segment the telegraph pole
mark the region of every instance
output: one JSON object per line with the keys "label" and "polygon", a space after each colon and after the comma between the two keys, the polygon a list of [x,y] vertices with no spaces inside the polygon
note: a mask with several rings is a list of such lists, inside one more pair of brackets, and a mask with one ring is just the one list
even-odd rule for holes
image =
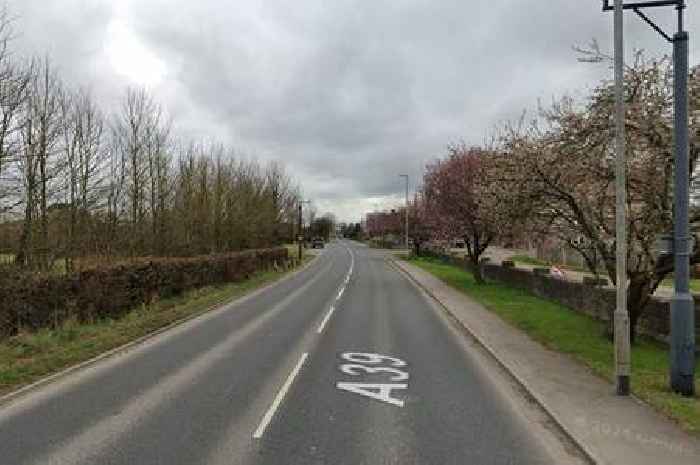
{"label": "telegraph pole", "polygon": [[[617,155],[616,177],[617,195],[617,306],[615,314],[616,370],[618,377],[618,394],[624,386],[624,363],[627,371],[627,390],[629,390],[629,335],[627,327],[627,352],[621,349],[624,335],[618,334],[618,326],[625,326],[621,309],[626,296],[621,294],[622,283],[626,283],[626,277],[623,273],[625,266],[626,254],[621,255],[621,245],[626,236],[621,226],[619,213],[624,207],[622,194],[625,184],[620,180],[624,173],[624,112],[622,96],[622,47],[623,43],[622,26],[623,10],[631,9],[666,40],[673,44],[674,114],[674,196],[673,219],[674,293],[671,302],[671,343],[670,384],[673,391],[688,396],[695,395],[694,373],[695,367],[695,340],[694,301],[689,289],[689,263],[693,245],[689,231],[689,155],[688,126],[688,33],[684,29],[683,19],[686,6],[685,0],[656,0],[627,2],[616,0],[614,6],[610,6],[610,0],[603,0],[603,11],[615,10],[615,84],[617,137],[616,141]],[[650,19],[642,10],[648,8],[674,6],[677,12],[678,32],[671,37]]]}
{"label": "telegraph pole", "polygon": [[308,200],[299,200],[298,209],[298,235],[297,239],[298,243],[298,257],[301,264],[303,253],[302,249],[303,245],[304,238],[303,229],[303,214],[302,205],[305,203],[312,203]]}
{"label": "telegraph pole", "polygon": [[303,201],[300,201],[298,207],[298,234],[297,238],[298,246],[298,258],[300,263],[301,263],[303,251],[302,250],[302,205]]}
{"label": "telegraph pole", "polygon": [[626,207],[626,175],[625,132],[624,79],[623,0],[615,0],[614,21],[614,59],[615,93],[616,108],[615,112],[616,138],[616,285],[616,309],[614,313],[614,326],[616,389],[618,395],[627,396],[630,392],[630,342],[629,319],[627,307],[627,262]]}
{"label": "telegraph pole", "polygon": [[409,206],[408,202],[409,186],[409,175],[405,174],[401,174],[398,176],[405,178],[406,183],[405,204],[405,246],[408,251],[409,248],[409,211],[408,213]]}

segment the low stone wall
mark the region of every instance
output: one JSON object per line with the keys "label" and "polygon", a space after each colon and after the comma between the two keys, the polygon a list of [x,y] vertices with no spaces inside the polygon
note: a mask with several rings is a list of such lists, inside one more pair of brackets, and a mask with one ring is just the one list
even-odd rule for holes
{"label": "low stone wall", "polygon": [[[585,313],[600,320],[608,321],[614,311],[616,303],[616,294],[615,289],[598,287],[536,274],[528,270],[508,267],[483,262],[482,267],[484,278],[529,291],[539,297],[554,301],[574,310]],[[660,341],[668,342],[670,330],[670,305],[668,301],[660,298],[653,297],[649,303],[639,323],[638,331]],[[696,340],[700,342],[700,299],[695,300],[695,310]],[[469,269],[469,265],[465,260],[453,257],[444,257],[444,259],[455,265]]]}

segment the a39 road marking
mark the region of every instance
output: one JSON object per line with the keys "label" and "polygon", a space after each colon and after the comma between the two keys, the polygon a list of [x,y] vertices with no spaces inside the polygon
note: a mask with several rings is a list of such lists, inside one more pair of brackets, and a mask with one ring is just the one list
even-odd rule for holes
{"label": "a39 road marking", "polygon": [[340,355],[343,360],[351,363],[344,363],[339,366],[339,370],[344,374],[355,377],[365,375],[386,374],[390,383],[374,383],[340,381],[336,383],[337,389],[354,393],[400,407],[404,407],[404,400],[394,397],[393,391],[404,391],[409,388],[407,383],[399,383],[395,381],[406,381],[410,378],[407,371],[399,370],[398,368],[407,366],[406,362],[398,358],[374,353],[354,352],[347,352]]}

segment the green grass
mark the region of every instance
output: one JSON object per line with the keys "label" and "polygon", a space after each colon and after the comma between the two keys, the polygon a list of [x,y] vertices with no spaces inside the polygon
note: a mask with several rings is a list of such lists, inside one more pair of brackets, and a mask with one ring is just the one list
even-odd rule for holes
{"label": "green grass", "polygon": [[523,264],[541,267],[549,267],[550,263],[541,260],[525,255],[515,255],[508,258],[513,261],[517,264]]}
{"label": "green grass", "polygon": [[[612,382],[614,374],[612,343],[604,336],[605,324],[586,315],[575,312],[561,305],[535,296],[525,291],[497,283],[477,285],[470,273],[437,260],[420,258],[413,259],[412,263],[426,270],[453,287],[465,293],[512,325],[522,330],[548,348],[568,354],[588,366],[597,374]],[[669,355],[665,346],[653,340],[642,338],[633,348],[632,361],[632,384],[634,393],[654,407],[678,422],[687,431],[700,436],[700,398],[686,398],[671,392],[668,388]],[[696,381],[696,392],[700,393],[700,382]],[[700,359],[695,372],[700,373]]]}
{"label": "green grass", "polygon": [[46,329],[33,333],[21,334],[0,342],[0,394],[6,393],[70,366],[86,360],[148,334],[178,320],[207,312],[219,304],[242,296],[254,290],[279,279],[288,272],[260,272],[244,282],[202,288],[177,297],[164,299],[150,306],[135,309],[120,319],[99,321],[92,324],[80,324],[71,320],[58,329]]}
{"label": "green grass", "polygon": [[[691,291],[695,292],[700,293],[700,279],[691,279],[689,283]],[[666,287],[673,288],[674,285],[673,276],[669,276],[661,282],[661,286]]]}
{"label": "green grass", "polygon": [[[539,267],[549,267],[555,264],[554,263],[537,259],[526,255],[515,255],[508,258],[513,261],[517,264],[522,264],[534,266]],[[583,266],[580,266],[561,264],[556,265],[566,270],[581,272],[591,276],[593,275],[587,267]],[[605,273],[601,273],[601,275],[605,276]]]}
{"label": "green grass", "polygon": [[[294,243],[292,244],[285,244],[286,249],[287,248],[289,256],[292,257],[298,257],[298,244]],[[302,246],[302,258],[306,257],[306,252],[304,248]]]}

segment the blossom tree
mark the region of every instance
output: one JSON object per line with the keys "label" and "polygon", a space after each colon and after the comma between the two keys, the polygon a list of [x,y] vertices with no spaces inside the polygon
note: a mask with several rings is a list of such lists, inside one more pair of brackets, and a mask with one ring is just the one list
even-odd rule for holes
{"label": "blossom tree", "polygon": [[[556,102],[525,130],[510,132],[505,139],[511,166],[518,167],[513,185],[535,205],[532,211],[531,224],[540,228],[540,232],[556,236],[580,253],[591,271],[597,274],[600,264],[614,284],[616,279],[615,208],[614,95],[612,83],[605,82],[596,88],[582,105],[566,97]],[[627,290],[631,332],[631,340],[635,338],[637,325],[651,296],[673,267],[671,257],[660,257],[654,252],[657,235],[672,232],[673,154],[673,101],[671,67],[667,60],[645,61],[640,54],[637,60],[625,73],[626,116],[627,201],[628,281]],[[700,155],[700,69],[696,68],[690,79],[690,168],[692,172]],[[697,250],[690,261],[699,263],[700,257]]]}
{"label": "blossom tree", "polygon": [[516,221],[518,214],[514,200],[518,193],[502,182],[502,158],[495,151],[477,147],[470,147],[463,144],[450,146],[448,156],[437,160],[427,166],[424,176],[424,198],[428,221],[435,237],[448,240],[461,237],[464,241],[476,283],[484,283],[482,271],[479,265],[481,257],[487,249],[512,222]]}

